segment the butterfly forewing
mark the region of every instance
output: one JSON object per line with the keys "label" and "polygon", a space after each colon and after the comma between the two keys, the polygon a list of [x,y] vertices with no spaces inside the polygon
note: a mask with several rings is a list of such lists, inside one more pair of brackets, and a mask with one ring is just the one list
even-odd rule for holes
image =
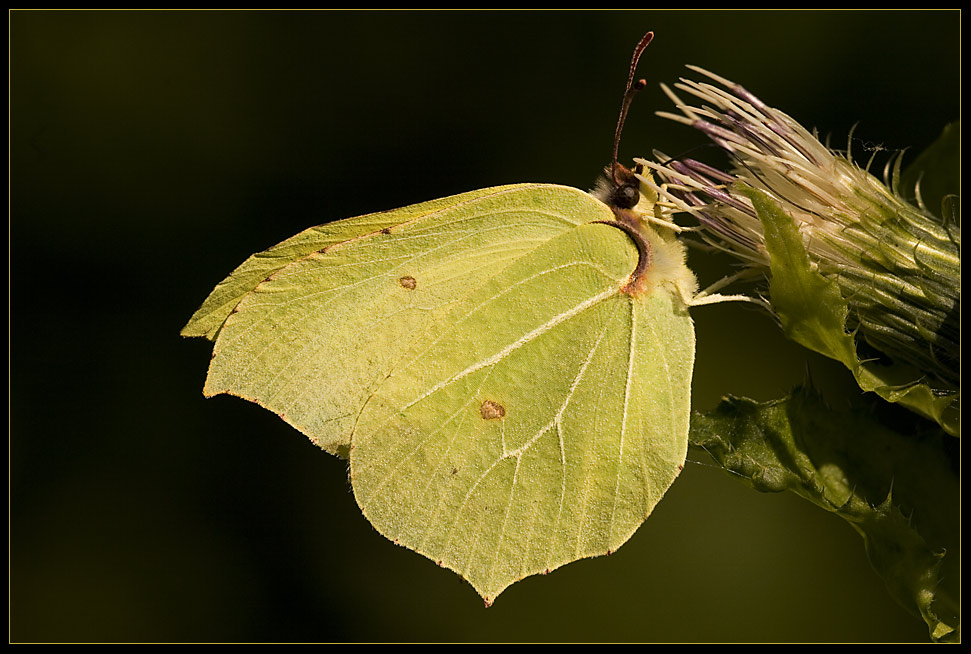
{"label": "butterfly forewing", "polygon": [[[454,305],[518,259],[592,215],[602,217],[607,208],[580,191],[555,186],[525,185],[484,190],[399,210],[343,221],[309,230],[265,253],[252,258],[218,287],[187,328],[202,333],[219,332],[204,393],[228,393],[249,399],[275,412],[327,451],[336,452],[349,445],[352,424],[375,386],[384,379],[415,338],[440,321]],[[218,329],[211,326],[223,310],[229,313]]]}

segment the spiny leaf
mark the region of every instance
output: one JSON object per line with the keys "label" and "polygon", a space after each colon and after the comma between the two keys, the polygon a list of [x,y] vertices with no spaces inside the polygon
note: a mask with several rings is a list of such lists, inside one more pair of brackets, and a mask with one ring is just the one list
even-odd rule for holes
{"label": "spiny leaf", "polygon": [[714,411],[693,413],[690,444],[709,453],[723,468],[755,489],[765,492],[791,491],[846,520],[863,536],[869,560],[897,601],[925,619],[933,640],[959,641],[959,608],[956,602],[959,575],[958,480],[953,466],[943,450],[947,436],[935,429],[921,433],[900,433],[878,422],[872,415],[856,412],[838,412],[825,405],[816,394],[800,388],[787,398],[763,404],[740,398],[727,398]]}
{"label": "spiny leaf", "polygon": [[945,126],[939,137],[930,146],[914,159],[900,177],[900,189],[911,196],[916,196],[915,190],[919,184],[920,195],[926,207],[942,218],[947,218],[947,198],[957,196],[960,192],[960,120]]}

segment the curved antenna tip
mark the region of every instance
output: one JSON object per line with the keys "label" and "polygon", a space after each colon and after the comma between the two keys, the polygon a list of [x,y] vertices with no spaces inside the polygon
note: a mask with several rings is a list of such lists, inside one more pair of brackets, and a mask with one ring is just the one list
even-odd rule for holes
{"label": "curved antenna tip", "polygon": [[636,93],[646,88],[647,83],[645,79],[640,79],[635,82],[634,77],[639,60],[643,52],[653,39],[654,35],[653,31],[648,31],[641,39],[635,48],[631,61],[621,109],[615,131],[613,150],[613,157],[611,165],[611,175],[615,184],[622,185],[619,175],[621,166],[618,161],[619,143],[628,111],[633,98]]}

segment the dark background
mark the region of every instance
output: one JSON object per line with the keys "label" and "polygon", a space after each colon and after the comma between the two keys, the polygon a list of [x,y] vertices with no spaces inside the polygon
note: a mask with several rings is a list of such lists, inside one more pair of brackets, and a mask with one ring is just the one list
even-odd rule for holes
{"label": "dark background", "polygon": [[[212,287],[243,259],[311,225],[498,184],[541,180],[588,188],[607,159],[631,49],[648,28],[657,34],[639,69],[650,85],[633,107],[620,153],[626,159],[660,149],[672,155],[703,142],[698,134],[652,115],[671,106],[656,84],[675,81],[692,62],[734,80],[842,146],[857,121],[854,148],[924,149],[959,111],[959,15],[956,11],[860,12],[367,12],[13,12],[10,18],[10,476],[10,638],[15,641],[843,641],[926,641],[925,624],[895,604],[865,558],[862,539],[841,520],[789,495],[761,495],[702,462],[690,464],[651,517],[619,552],[514,584],[488,611],[465,581],[376,534],[355,506],[343,462],[322,452],[268,411],[226,395],[207,401],[200,394],[212,346],[179,338],[179,330]],[[837,404],[858,393],[844,370],[785,341],[767,316],[744,306],[721,305],[696,309],[698,348],[694,404],[706,410],[726,392],[771,400],[811,376]],[[690,262],[707,283],[720,276],[718,261],[695,254]]]}

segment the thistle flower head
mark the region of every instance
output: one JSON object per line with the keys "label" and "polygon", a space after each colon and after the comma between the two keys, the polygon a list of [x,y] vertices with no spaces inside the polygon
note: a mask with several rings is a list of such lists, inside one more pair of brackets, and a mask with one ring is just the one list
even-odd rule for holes
{"label": "thistle flower head", "polygon": [[[718,83],[683,80],[676,88],[701,100],[701,106],[690,106],[665,87],[682,114],[659,114],[698,129],[731,156],[732,170],[727,173],[692,159],[641,161],[657,172],[662,184],[654,188],[671,207],[696,216],[704,239],[756,269],[769,269],[762,224],[750,198],[740,190],[747,186],[762,192],[795,220],[811,263],[822,276],[835,281],[851,309],[847,329],[858,332],[870,345],[893,360],[915,366],[939,385],[956,388],[959,382],[960,229],[905,201],[894,189],[851,161],[850,154],[833,151],[788,115],[763,103],[742,87],[699,68],[691,68]],[[899,179],[900,156],[886,178]]]}

